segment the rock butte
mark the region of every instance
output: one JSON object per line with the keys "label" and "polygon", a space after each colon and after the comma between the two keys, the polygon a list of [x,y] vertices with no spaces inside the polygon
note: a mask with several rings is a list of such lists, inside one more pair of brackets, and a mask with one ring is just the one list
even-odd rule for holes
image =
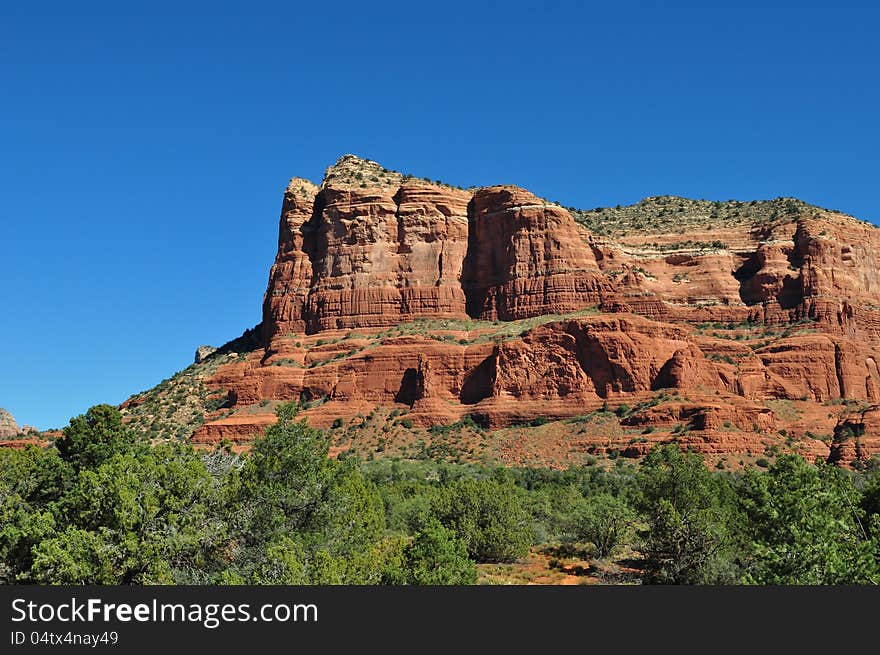
{"label": "rock butte", "polygon": [[26,425],[18,425],[12,414],[6,410],[0,407],[0,447],[19,449],[23,449],[30,445],[43,446],[47,444],[47,438],[55,435],[50,435],[49,433],[41,434],[34,427]]}
{"label": "rock butte", "polygon": [[12,414],[0,407],[0,438],[13,436],[19,434],[20,429]]}
{"label": "rock butte", "polygon": [[[751,203],[723,203],[727,219],[699,208],[723,205],[672,198],[651,198],[624,210],[650,213],[645,229],[591,231],[582,224],[591,213],[571,211],[512,185],[464,190],[387,171],[377,163],[346,155],[328,169],[321,186],[294,177],[283,196],[277,251],[253,344],[203,372],[204,385],[225,399],[191,435],[194,443],[211,446],[225,439],[244,446],[273,422],[274,401],[311,400],[303,416],[322,428],[382,408],[402,411],[416,428],[448,424],[467,416],[492,431],[531,421],[568,419],[622,406],[614,432],[595,433],[573,420],[546,430],[548,464],[563,467],[583,452],[640,457],[657,442],[676,440],[712,458],[734,460],[780,449],[852,466],[880,452],[880,230],[855,218],[788,199]],[[527,454],[532,427],[509,440],[503,459],[511,463],[535,463]],[[659,218],[677,211],[682,217],[665,223]],[[131,413],[146,395],[123,405]]]}

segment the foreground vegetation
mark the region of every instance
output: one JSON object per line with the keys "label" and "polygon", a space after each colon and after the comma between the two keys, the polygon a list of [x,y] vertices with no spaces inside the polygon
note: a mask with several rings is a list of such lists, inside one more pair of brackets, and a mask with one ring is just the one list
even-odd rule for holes
{"label": "foreground vegetation", "polygon": [[608,470],[596,466],[558,471],[382,460],[362,463],[353,458],[329,459],[329,437],[298,419],[295,404],[278,407],[279,420],[255,445],[250,455],[240,456],[221,450],[201,454],[180,441],[151,444],[130,431],[116,408],[101,405],[72,420],[57,443],[50,448],[0,449],[0,581],[5,583],[94,584],[474,584],[477,580],[477,563],[511,562],[524,558],[538,544],[601,559],[623,552],[637,562],[643,583],[858,584],[880,582],[880,472],[852,473],[785,454],[766,470],[734,474],[709,470],[698,456],[670,444],[656,448],[638,466],[622,463]]}

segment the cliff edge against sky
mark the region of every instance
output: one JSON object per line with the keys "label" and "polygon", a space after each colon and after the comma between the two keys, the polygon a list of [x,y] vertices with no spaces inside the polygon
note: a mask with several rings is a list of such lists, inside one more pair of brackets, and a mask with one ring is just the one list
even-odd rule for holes
{"label": "cliff edge against sky", "polygon": [[490,459],[507,463],[563,466],[601,457],[639,457],[656,443],[676,440],[731,468],[788,450],[857,467],[880,449],[880,436],[870,427],[880,419],[880,231],[866,222],[795,200],[705,202],[667,196],[648,198],[634,206],[584,211],[555,204],[512,185],[463,189],[390,171],[375,163],[348,154],[328,169],[320,186],[294,177],[283,195],[278,244],[258,327],[155,388],[123,404],[132,423],[152,437],[183,437],[208,446],[227,440],[243,447],[273,421],[278,402],[301,400],[307,420],[332,431],[337,452],[348,449],[367,455],[424,456],[439,452],[458,460]]}

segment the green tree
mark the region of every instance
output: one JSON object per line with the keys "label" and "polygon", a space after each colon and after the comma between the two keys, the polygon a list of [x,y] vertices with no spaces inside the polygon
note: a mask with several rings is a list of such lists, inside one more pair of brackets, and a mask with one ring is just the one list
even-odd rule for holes
{"label": "green tree", "polygon": [[503,482],[491,479],[460,479],[451,483],[436,496],[434,507],[434,513],[442,524],[453,531],[465,543],[469,556],[477,562],[510,562],[526,555],[532,540],[530,518],[524,507],[517,489],[510,481]]}
{"label": "green tree", "polygon": [[75,477],[72,467],[60,458],[56,448],[41,448],[32,445],[22,450],[0,448],[0,480],[9,485],[11,491],[18,494],[32,508],[43,507],[50,503],[58,500],[71,486]]}
{"label": "green tree", "polygon": [[69,526],[63,532],[39,543],[34,549],[34,562],[31,573],[34,582],[48,584],[97,584],[108,585],[119,584],[120,580],[119,561],[122,557],[118,544],[114,543],[110,534],[106,532],[100,533]]}
{"label": "green tree", "polygon": [[468,558],[467,550],[464,543],[456,537],[454,532],[444,527],[435,519],[430,521],[417,532],[411,542],[404,546],[401,565],[391,574],[386,573],[384,582],[391,584],[439,585],[463,585],[477,583],[477,572],[474,562]]}
{"label": "green tree", "polygon": [[866,476],[865,483],[859,501],[859,507],[864,516],[863,525],[868,529],[875,540],[880,540],[880,470],[875,466],[870,469]]}
{"label": "green tree", "polygon": [[89,409],[85,414],[71,419],[69,425],[63,429],[63,436],[55,443],[63,459],[71,464],[77,469],[96,467],[114,455],[128,453],[136,446],[137,438],[133,431],[124,424],[119,409],[109,405],[98,405]]}
{"label": "green tree", "polygon": [[45,539],[55,535],[55,520],[51,512],[32,508],[23,497],[14,491],[7,482],[0,480],[0,584],[11,584],[17,581],[30,582],[30,572],[33,562],[33,549]]}
{"label": "green tree", "polygon": [[325,434],[296,419],[298,410],[295,404],[286,404],[277,408],[278,421],[267,429],[264,436],[255,440],[250,456],[237,477],[231,480],[230,491],[237,505],[235,515],[244,522],[240,527],[245,530],[247,539],[253,542],[268,542],[275,536],[301,531],[314,525],[315,515],[333,481],[334,467],[328,457],[330,442]]}
{"label": "green tree", "polygon": [[[252,454],[239,473],[231,478],[228,490],[230,517],[234,534],[234,568],[242,579],[261,582],[300,579],[303,583],[340,584],[376,583],[381,575],[381,562],[376,559],[380,541],[385,531],[384,507],[375,486],[364,480],[354,462],[329,459],[329,437],[298,419],[296,405],[288,404],[277,408],[278,420],[254,445]],[[274,579],[272,571],[282,571]]]}
{"label": "green tree", "polygon": [[737,548],[736,531],[738,523],[734,492],[725,479],[711,474],[698,455],[681,451],[676,443],[656,447],[644,459],[638,475],[638,508],[647,518],[648,530],[642,549],[645,560],[644,582],[648,583],[673,584],[722,583],[734,580]]}
{"label": "green tree", "polygon": [[116,453],[95,468],[81,469],[75,484],[54,509],[57,524],[67,526],[63,532],[41,542],[34,550],[33,576],[37,582],[80,584],[127,584],[170,583],[190,569],[202,569],[224,544],[225,528],[215,508],[215,481],[208,472],[202,459],[190,446],[174,442],[162,444],[140,453]]}
{"label": "green tree", "polygon": [[569,538],[575,542],[587,542],[593,544],[597,557],[608,557],[616,548],[631,541],[634,535],[634,528],[636,521],[636,514],[623,499],[609,494],[597,494],[588,497],[580,503],[570,520],[568,532]]}
{"label": "green tree", "polygon": [[54,448],[45,449],[30,446],[21,450],[0,448],[0,583],[29,582],[29,572],[33,562],[33,548],[43,540],[54,536],[56,523],[52,508],[71,485],[74,477],[71,467],[61,459]]}
{"label": "green tree", "polygon": [[746,582],[760,584],[859,584],[880,581],[874,554],[876,543],[869,535],[864,524],[864,510],[859,505],[860,496],[847,474],[829,465],[812,466],[797,455],[784,455],[779,457],[766,474],[751,472],[744,477],[742,495],[752,541],[751,557],[743,578]]}

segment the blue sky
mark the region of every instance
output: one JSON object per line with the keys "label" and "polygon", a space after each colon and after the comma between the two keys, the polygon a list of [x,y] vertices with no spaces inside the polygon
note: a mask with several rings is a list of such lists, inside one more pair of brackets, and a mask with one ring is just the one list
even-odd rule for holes
{"label": "blue sky", "polygon": [[0,217],[0,403],[24,423],[56,428],[97,402],[117,403],[188,365],[197,344],[222,344],[256,323],[275,247],[282,188],[294,174],[318,181],[325,167],[348,151],[378,160],[385,166],[462,185],[512,182],[567,205],[587,207],[632,203],[648,195],[669,194],[715,199],[793,196],[879,222],[880,11],[874,3],[693,2],[353,3],[239,2],[57,2],[7,0],[0,5]]}

